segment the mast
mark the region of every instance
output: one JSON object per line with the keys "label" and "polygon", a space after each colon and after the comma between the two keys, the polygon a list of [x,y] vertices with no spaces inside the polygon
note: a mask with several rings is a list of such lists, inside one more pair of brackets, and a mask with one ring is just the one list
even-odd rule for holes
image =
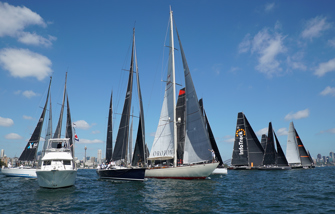
{"label": "mast", "polygon": [[121,118],[120,124],[116,140],[112,159],[115,161],[124,159],[126,163],[127,161],[128,143],[129,131],[130,113],[132,97],[133,79],[133,75],[134,67],[133,69],[134,59],[134,45],[135,33],[135,29],[133,29],[133,42],[131,56],[131,61],[129,74],[127,90]]}
{"label": "mast", "polygon": [[66,71],[65,83],[64,90],[63,99],[60,115],[59,119],[58,124],[55,131],[53,139],[54,138],[60,138],[61,136],[62,123],[63,115],[64,107],[66,92],[67,77],[67,73]]}
{"label": "mast", "polygon": [[175,78],[175,66],[174,47],[173,28],[173,12],[170,6],[170,39],[171,51],[172,69],[172,78],[173,96],[173,107],[174,105],[173,111],[173,115],[172,119],[174,120],[173,122],[174,136],[173,134],[174,146],[174,167],[178,166],[177,165],[177,127],[175,118],[176,112],[176,97]]}

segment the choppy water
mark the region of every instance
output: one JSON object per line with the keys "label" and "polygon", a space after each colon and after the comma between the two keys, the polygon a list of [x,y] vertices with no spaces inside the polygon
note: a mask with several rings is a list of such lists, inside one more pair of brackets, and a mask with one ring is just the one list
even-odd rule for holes
{"label": "choppy water", "polygon": [[144,182],[114,182],[99,179],[94,170],[79,169],[75,186],[62,189],[44,189],[39,187],[36,179],[11,178],[0,175],[0,213],[112,213],[242,213],[335,213],[335,167],[325,167],[323,168],[276,171],[228,171],[227,175],[216,175],[206,180],[195,180],[191,181],[177,180],[162,180],[150,179]]}

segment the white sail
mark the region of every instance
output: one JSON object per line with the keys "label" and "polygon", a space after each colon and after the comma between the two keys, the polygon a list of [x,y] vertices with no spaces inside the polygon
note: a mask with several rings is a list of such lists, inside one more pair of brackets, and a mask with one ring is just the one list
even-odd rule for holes
{"label": "white sail", "polygon": [[211,154],[210,150],[212,149],[209,138],[207,130],[205,126],[205,122],[201,112],[199,104],[198,99],[190,72],[187,63],[185,56],[179,36],[177,31],[178,38],[181,52],[184,70],[185,80],[186,106],[186,131],[185,138],[184,159],[184,163],[195,163],[204,161],[211,160]]}
{"label": "white sail", "polygon": [[296,136],[294,126],[292,121],[289,126],[288,136],[287,141],[286,156],[287,160],[290,165],[295,164],[301,164],[300,156],[299,154],[298,145],[296,140]]}
{"label": "white sail", "polygon": [[[175,154],[175,129],[174,125],[175,119],[175,89],[174,80],[175,82],[174,73],[175,68],[174,63],[174,43],[172,34],[171,32],[170,41],[170,48],[168,68],[164,99],[162,107],[158,126],[156,132],[154,140],[150,153],[150,158],[148,158],[152,160],[157,159],[170,159],[174,158]],[[171,23],[171,29],[173,27],[172,20]]]}

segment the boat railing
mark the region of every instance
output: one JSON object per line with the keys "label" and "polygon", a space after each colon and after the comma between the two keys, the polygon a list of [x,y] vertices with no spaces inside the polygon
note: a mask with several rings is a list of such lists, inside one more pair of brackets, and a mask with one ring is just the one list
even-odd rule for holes
{"label": "boat railing", "polygon": [[45,152],[69,152],[72,150],[69,148],[50,148],[45,150],[47,151]]}

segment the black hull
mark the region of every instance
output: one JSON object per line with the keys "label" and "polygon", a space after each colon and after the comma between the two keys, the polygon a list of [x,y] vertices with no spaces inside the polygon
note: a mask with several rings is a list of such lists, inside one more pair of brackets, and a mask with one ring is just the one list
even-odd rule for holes
{"label": "black hull", "polygon": [[146,168],[126,168],[124,169],[101,169],[97,170],[97,173],[101,179],[124,180],[129,181],[144,181],[145,176],[145,172]]}
{"label": "black hull", "polygon": [[288,166],[275,166],[273,167],[262,167],[256,168],[259,170],[289,170],[292,168]]}

